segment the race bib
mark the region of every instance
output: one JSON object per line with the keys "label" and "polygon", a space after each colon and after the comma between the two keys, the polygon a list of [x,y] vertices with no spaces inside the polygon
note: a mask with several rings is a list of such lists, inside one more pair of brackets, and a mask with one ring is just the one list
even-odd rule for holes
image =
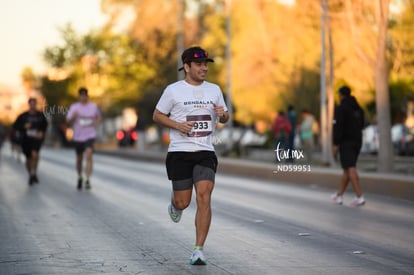
{"label": "race bib", "polygon": [[93,123],[93,119],[91,118],[80,118],[79,122],[81,126],[85,127],[86,126],[91,126]]}
{"label": "race bib", "polygon": [[188,115],[186,118],[187,121],[191,121],[194,122],[193,128],[192,129],[187,135],[187,136],[192,137],[202,137],[207,136],[211,134],[213,130],[212,127],[213,126],[212,119],[211,115]]}
{"label": "race bib", "polygon": [[36,138],[37,136],[38,131],[35,129],[28,129],[26,130],[26,134],[29,138],[30,137]]}

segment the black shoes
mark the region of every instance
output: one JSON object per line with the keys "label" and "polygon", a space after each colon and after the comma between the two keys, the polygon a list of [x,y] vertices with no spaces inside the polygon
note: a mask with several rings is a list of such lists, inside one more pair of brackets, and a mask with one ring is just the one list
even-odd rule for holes
{"label": "black shoes", "polygon": [[[78,178],[78,182],[77,189],[80,190],[82,189],[83,182],[83,178]],[[89,180],[88,178],[85,182],[85,188],[87,189],[91,189],[91,185]]]}
{"label": "black shoes", "polygon": [[83,179],[80,177],[79,179],[78,177],[78,181],[77,188],[79,190],[83,189],[82,188]]}
{"label": "black shoes", "polygon": [[39,183],[39,181],[37,177],[37,175],[31,175],[30,174],[28,183],[30,186],[33,185],[35,183]]}

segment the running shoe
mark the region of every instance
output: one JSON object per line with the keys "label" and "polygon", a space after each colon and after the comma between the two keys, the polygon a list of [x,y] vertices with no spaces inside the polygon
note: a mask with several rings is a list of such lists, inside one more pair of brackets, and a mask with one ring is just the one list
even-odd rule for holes
{"label": "running shoe", "polygon": [[28,183],[30,186],[34,184],[35,180],[34,182],[34,177],[31,175],[30,174]]}
{"label": "running shoe", "polygon": [[87,189],[91,189],[91,185],[89,179],[86,180],[85,188]]}
{"label": "running shoe", "polygon": [[39,181],[37,175],[35,175],[37,174],[33,175],[33,179],[34,183],[39,183]]}
{"label": "running shoe", "polygon": [[172,203],[168,206],[168,212],[170,217],[173,222],[178,223],[180,221],[182,213],[182,210],[178,210],[174,207]]}
{"label": "running shoe", "polygon": [[78,190],[82,189],[82,185],[83,181],[82,177],[79,177],[78,180],[77,188]]}
{"label": "running shoe", "polygon": [[332,202],[337,204],[342,205],[343,201],[343,197],[338,195],[336,192],[335,195],[334,193],[331,197],[331,200]]}
{"label": "running shoe", "polygon": [[365,200],[363,196],[359,197],[355,197],[351,202],[350,205],[353,206],[361,206],[365,204]]}
{"label": "running shoe", "polygon": [[195,249],[192,254],[189,263],[192,265],[206,265],[206,259],[204,255],[203,254],[202,250],[198,249]]}

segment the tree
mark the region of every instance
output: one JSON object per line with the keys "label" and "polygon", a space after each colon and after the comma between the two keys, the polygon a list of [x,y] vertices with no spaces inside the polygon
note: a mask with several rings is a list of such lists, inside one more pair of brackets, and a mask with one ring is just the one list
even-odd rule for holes
{"label": "tree", "polygon": [[137,42],[126,35],[113,33],[107,29],[100,31],[91,31],[85,35],[79,35],[69,24],[67,26],[61,29],[64,42],[63,46],[51,46],[45,49],[44,54],[45,61],[52,67],[51,71],[65,72],[62,78],[49,77],[49,80],[60,81],[68,79],[68,84],[60,87],[65,87],[69,90],[67,94],[73,97],[77,95],[77,91],[80,86],[86,86],[90,91],[90,96],[102,108],[106,115],[118,115],[124,107],[128,107],[138,102],[144,94],[141,89],[148,82],[152,81],[155,75],[155,70],[149,66],[146,60],[145,52],[141,50],[142,45]]}
{"label": "tree", "polygon": [[[391,127],[391,116],[388,86],[389,82],[388,47],[388,35],[387,37],[389,18],[389,0],[383,0],[364,2],[345,0],[346,13],[355,49],[358,57],[373,68],[373,76],[375,88],[375,96],[377,115],[377,119],[380,144],[378,158],[378,171],[385,172],[392,171],[392,158],[393,156],[390,131]],[[360,39],[362,32],[369,37],[368,44],[363,44]]]}
{"label": "tree", "polygon": [[[177,6],[174,1],[158,0],[144,0],[140,1],[128,0],[106,0],[102,2],[104,11],[111,19],[108,28],[116,28],[117,22],[122,19],[123,14],[128,10],[134,14],[133,19],[129,22],[126,32],[127,36],[140,47],[135,50],[143,58],[138,61],[141,66],[145,66],[151,71],[151,75],[139,88],[139,97],[133,100],[134,106],[138,111],[140,116],[144,111],[144,116],[149,117],[152,113],[155,105],[164,88],[170,83],[177,79],[177,57],[176,44],[177,22]],[[134,84],[130,80],[128,83]]]}
{"label": "tree", "polygon": [[[110,17],[109,23],[100,30],[81,35],[68,28],[63,29],[64,45],[49,47],[45,53],[46,60],[63,79],[69,78],[68,89],[75,95],[77,86],[87,84],[100,94],[95,97],[107,112],[115,114],[126,105],[132,106],[150,116],[158,98],[167,84],[177,80],[177,65],[181,51],[177,52],[177,33],[182,25],[184,46],[201,45],[207,49],[216,62],[209,67],[209,80],[225,87],[227,77],[225,51],[227,46],[225,0],[102,0],[102,8]],[[305,108],[311,110],[316,117],[320,111],[320,13],[320,1],[296,0],[296,4],[288,6],[275,1],[263,0],[231,0],[231,57],[232,101],[236,111],[236,119],[244,124],[249,125],[258,121],[270,122],[273,114],[293,103],[297,110]],[[349,83],[362,106],[374,100],[376,94],[369,92],[375,85],[379,38],[378,1],[344,0],[329,0],[328,29],[332,36],[328,43],[332,49],[335,42],[335,59],[331,58],[329,74],[333,76],[333,68],[338,79],[330,81],[327,88],[330,95],[339,82]],[[412,49],[410,36],[406,35],[413,18],[405,9],[394,25],[395,38],[391,40],[387,37],[386,51],[395,61],[390,63],[401,78],[403,74],[410,76],[410,58]],[[121,33],[116,31],[128,11],[130,20],[126,29]],[[178,3],[183,4],[184,16],[179,16]],[[329,96],[330,103],[334,96]]]}
{"label": "tree", "polygon": [[27,91],[33,90],[37,88],[38,87],[37,78],[34,71],[33,71],[31,67],[25,67],[22,71],[20,76],[21,76],[22,81],[24,89]]}
{"label": "tree", "polygon": [[392,75],[391,76],[392,79],[402,79],[406,81],[413,81],[414,77],[414,39],[412,39],[412,34],[414,31],[414,0],[405,0],[399,2],[402,4],[399,11],[391,16],[392,20],[390,26],[390,31],[391,36],[389,41],[392,45],[391,58]]}
{"label": "tree", "polygon": [[389,16],[389,0],[379,0],[377,10],[378,40],[376,57],[375,74],[376,101],[377,107],[378,127],[380,139],[378,158],[378,171],[385,172],[389,172],[393,170],[393,152],[391,140],[391,117],[389,93],[389,67],[387,55],[387,35]]}
{"label": "tree", "polygon": [[[334,67],[332,29],[332,24],[330,19],[327,15],[329,12],[329,8],[327,0],[322,0],[321,3],[322,16],[321,29],[321,42],[322,46],[321,63],[321,93],[324,95],[321,99],[321,120],[320,133],[322,149],[322,161],[330,166],[334,166],[335,162],[333,158],[333,148],[332,144],[333,132],[334,104],[334,95],[333,91],[334,79]],[[327,57],[326,51],[329,55],[329,62],[328,79],[326,82],[326,55]],[[325,34],[327,30],[328,34],[328,43],[326,41]]]}

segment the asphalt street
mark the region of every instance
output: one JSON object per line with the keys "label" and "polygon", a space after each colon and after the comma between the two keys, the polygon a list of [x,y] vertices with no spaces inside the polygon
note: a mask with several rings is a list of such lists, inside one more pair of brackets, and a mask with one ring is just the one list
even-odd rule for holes
{"label": "asphalt street", "polygon": [[23,165],[4,152],[0,162],[0,274],[356,274],[414,274],[414,236],[413,201],[373,194],[366,194],[367,204],[359,209],[347,205],[352,195],[347,195],[343,206],[331,204],[329,198],[332,190],[290,184],[286,182],[229,175],[218,173],[212,202],[213,218],[210,232],[205,247],[208,266],[190,266],[188,262],[195,239],[194,226],[195,202],[185,211],[179,224],[170,221],[167,210],[171,187],[167,179],[163,163],[129,159],[112,156],[95,155],[95,164],[91,190],[76,191],[75,156],[73,150],[59,150],[44,148],[41,154],[39,173],[40,183],[33,186],[27,185],[27,176]]}

